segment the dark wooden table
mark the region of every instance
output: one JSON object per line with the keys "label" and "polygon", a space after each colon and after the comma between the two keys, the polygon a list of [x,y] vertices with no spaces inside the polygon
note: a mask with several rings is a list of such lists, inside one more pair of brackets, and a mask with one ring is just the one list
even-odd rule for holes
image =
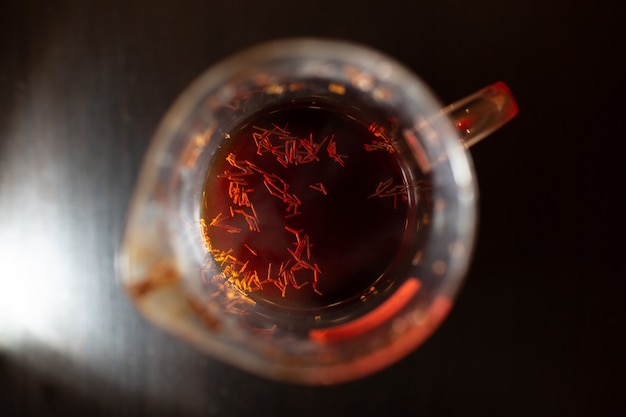
{"label": "dark wooden table", "polygon": [[[229,416],[467,416],[594,416],[623,415],[624,365],[617,342],[624,331],[623,296],[623,213],[614,208],[624,192],[623,173],[624,68],[616,60],[624,53],[623,17],[606,1],[319,1],[33,1],[5,0],[0,7],[0,416],[36,415]],[[266,381],[214,361],[150,325],[137,314],[115,280],[114,258],[134,182],[154,128],[174,98],[204,69],[232,52],[262,40],[297,35],[331,36],[363,42],[398,58],[425,79],[446,103],[500,79],[508,83],[519,101],[520,113],[515,121],[472,149],[481,191],[481,215],[478,246],[468,279],[452,313],[433,338],[399,364],[363,380],[334,387],[301,387]]]}

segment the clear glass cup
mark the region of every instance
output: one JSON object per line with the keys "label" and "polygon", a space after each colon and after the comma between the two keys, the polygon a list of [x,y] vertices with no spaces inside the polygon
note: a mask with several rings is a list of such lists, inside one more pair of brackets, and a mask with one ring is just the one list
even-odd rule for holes
{"label": "clear glass cup", "polygon": [[369,48],[347,42],[315,39],[288,39],[263,44],[235,55],[210,68],[182,94],[163,119],[147,154],[131,204],[118,261],[121,282],[141,313],[158,325],[221,360],[267,378],[303,384],[334,384],[366,376],[399,360],[419,346],[445,318],[468,268],[475,236],[477,192],[471,158],[466,148],[513,118],[518,109],[507,87],[499,82],[444,108],[421,80],[395,60]]}

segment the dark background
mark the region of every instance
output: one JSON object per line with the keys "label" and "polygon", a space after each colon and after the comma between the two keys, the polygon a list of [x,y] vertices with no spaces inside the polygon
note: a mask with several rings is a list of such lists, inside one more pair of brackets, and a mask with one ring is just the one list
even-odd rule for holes
{"label": "dark background", "polygon": [[[357,1],[23,1],[5,0],[0,3],[0,415],[266,416],[587,416],[624,415],[625,368],[619,341],[625,330],[621,284],[626,275],[621,263],[624,253],[622,210],[624,166],[621,161],[624,137],[624,67],[617,64],[626,49],[623,18],[614,1],[473,0]],[[212,63],[242,48],[264,40],[297,35],[336,37],[362,42],[394,56],[418,73],[447,104],[499,79],[508,83],[520,105],[518,118],[472,149],[481,193],[479,238],[472,268],[452,313],[432,338],[402,362],[366,379],[334,387],[291,386],[254,377],[208,358],[145,322],[135,311],[115,280],[113,256],[121,235],[126,210],[143,155],[160,118],[181,90]]]}

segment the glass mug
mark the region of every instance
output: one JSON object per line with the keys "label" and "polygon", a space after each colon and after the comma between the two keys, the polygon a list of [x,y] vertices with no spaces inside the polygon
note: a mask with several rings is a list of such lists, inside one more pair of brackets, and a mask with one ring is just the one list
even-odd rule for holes
{"label": "glass mug", "polygon": [[217,358],[245,370],[275,380],[306,384],[332,384],[357,379],[382,369],[406,356],[425,340],[445,318],[467,270],[474,242],[477,194],[471,158],[466,148],[513,118],[518,108],[507,87],[500,81],[444,109],[422,81],[392,58],[363,46],[340,41],[311,39],[289,39],[267,43],[236,54],[209,69],[183,93],[161,122],[146,157],[130,207],[118,263],[122,283],[139,311],[153,322]]}

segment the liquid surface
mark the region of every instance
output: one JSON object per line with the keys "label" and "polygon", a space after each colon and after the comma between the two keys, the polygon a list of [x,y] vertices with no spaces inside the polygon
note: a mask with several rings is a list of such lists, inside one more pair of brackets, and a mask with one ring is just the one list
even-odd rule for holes
{"label": "liquid surface", "polygon": [[328,108],[293,105],[256,116],[228,136],[215,158],[206,178],[201,213],[207,247],[220,272],[209,278],[225,283],[256,302],[291,311],[308,311],[360,300],[375,290],[376,283],[397,257],[406,233],[407,218],[413,198],[408,191],[401,164],[393,145],[393,127],[364,123]]}

